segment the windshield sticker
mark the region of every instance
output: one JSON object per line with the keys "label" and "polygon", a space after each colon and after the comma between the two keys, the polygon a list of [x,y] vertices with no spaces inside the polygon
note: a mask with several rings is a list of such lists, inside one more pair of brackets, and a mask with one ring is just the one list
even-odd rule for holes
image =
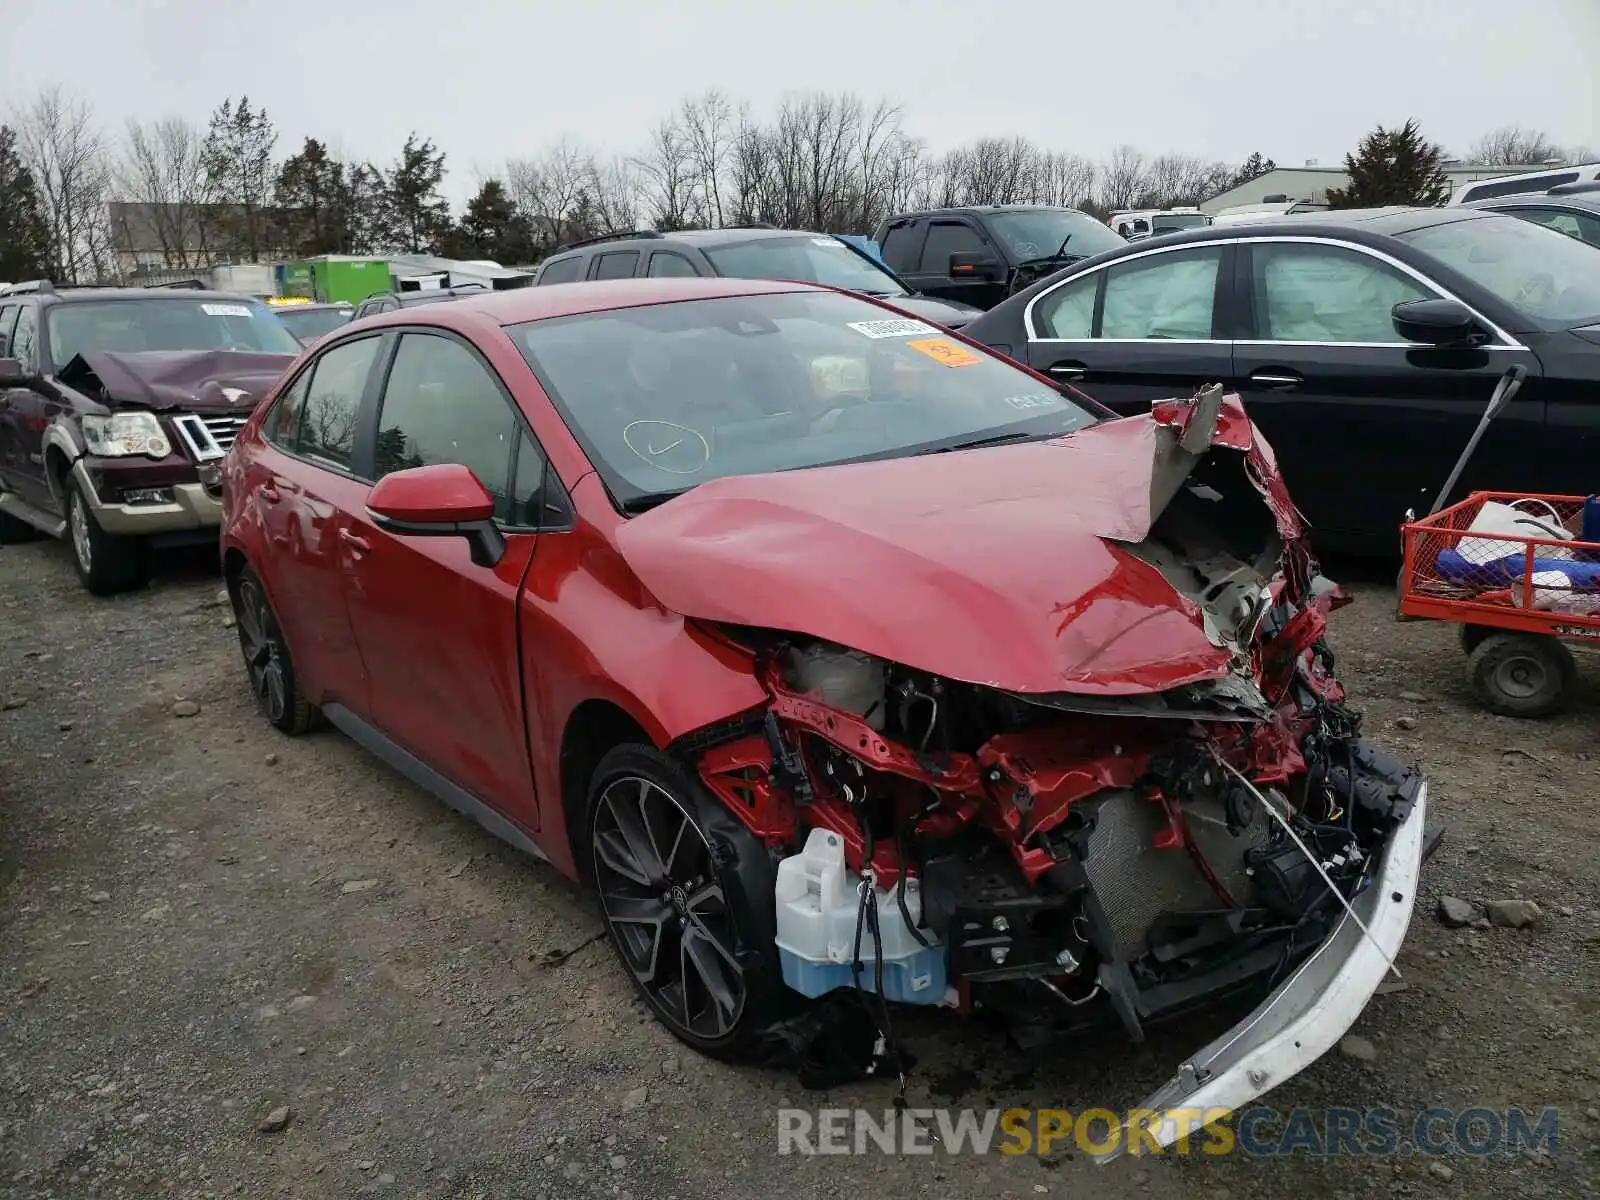
{"label": "windshield sticker", "polygon": [[908,319],[884,319],[848,323],[848,327],[868,338],[876,339],[908,337],[930,334],[936,332],[934,328],[922,322]]}
{"label": "windshield sticker", "polygon": [[1006,397],[1004,402],[1020,410],[1033,410],[1063,407],[1065,403],[1059,396],[1048,392],[1036,392],[1021,395]]}
{"label": "windshield sticker", "polygon": [[252,317],[252,310],[249,306],[240,304],[214,303],[204,303],[200,306],[207,315],[225,317]]}
{"label": "windshield sticker", "polygon": [[981,363],[984,359],[960,344],[945,338],[928,338],[906,342],[906,345],[948,367],[963,367]]}

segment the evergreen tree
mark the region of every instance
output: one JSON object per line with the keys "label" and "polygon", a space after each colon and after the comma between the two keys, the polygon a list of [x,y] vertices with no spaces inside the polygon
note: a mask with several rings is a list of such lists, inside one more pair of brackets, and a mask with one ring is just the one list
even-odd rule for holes
{"label": "evergreen tree", "polygon": [[8,126],[0,125],[0,280],[12,282],[46,276],[49,258],[50,234],[33,175],[15,151],[15,134]]}
{"label": "evergreen tree", "polygon": [[1449,182],[1442,169],[1444,153],[1441,147],[1425,140],[1415,119],[1409,120],[1401,128],[1389,130],[1379,126],[1364,138],[1355,153],[1346,155],[1345,168],[1351,180],[1347,188],[1329,190],[1327,198],[1330,208],[1363,208],[1393,205],[1435,206],[1443,203],[1449,194]]}

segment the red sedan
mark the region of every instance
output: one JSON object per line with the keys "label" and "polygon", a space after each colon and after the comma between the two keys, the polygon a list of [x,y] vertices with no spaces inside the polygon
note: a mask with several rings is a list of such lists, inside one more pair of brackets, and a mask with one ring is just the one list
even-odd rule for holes
{"label": "red sedan", "polygon": [[1359,735],[1322,638],[1328,604],[1283,479],[1238,402],[1214,389],[1124,420],[979,346],[862,297],[778,281],[661,279],[524,290],[353,321],[307,352],[240,433],[224,467],[224,565],[251,685],[273,725],[297,735],[324,718],[433,793],[598,892],[617,956],[658,1016],[683,1040],[716,1056],[858,1045],[858,1070],[892,1040],[891,1002],[1000,1011],[1023,1038],[1109,1017],[1138,1039],[1146,1025],[1248,986],[1267,997],[1243,1030],[1204,1049],[1151,1108],[1235,1106],[1284,1080],[1340,1037],[1380,981],[1405,933],[1422,857],[1426,783]]}

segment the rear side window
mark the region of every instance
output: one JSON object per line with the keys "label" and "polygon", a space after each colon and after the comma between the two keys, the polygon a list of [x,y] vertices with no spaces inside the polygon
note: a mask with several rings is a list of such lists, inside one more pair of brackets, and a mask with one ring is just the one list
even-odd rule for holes
{"label": "rear side window", "polygon": [[576,281],[579,277],[582,260],[580,255],[547,262],[536,281],[541,285]]}
{"label": "rear side window", "polygon": [[301,453],[345,469],[351,466],[360,404],[381,340],[375,336],[341,344],[331,349],[319,358],[313,368],[295,445]]}
{"label": "rear side window", "polygon": [[0,308],[0,357],[9,357],[9,348],[12,328],[15,322],[18,306],[13,305]]}
{"label": "rear side window", "polygon": [[599,255],[597,264],[592,277],[597,280],[633,277],[636,271],[639,255],[639,251],[621,251]]}
{"label": "rear side window", "polygon": [[298,436],[300,419],[312,372],[308,370],[302,372],[292,385],[281,394],[271,410],[263,420],[261,432],[266,439],[286,449],[295,450]]}
{"label": "rear side window", "polygon": [[37,310],[32,304],[25,304],[20,307],[15,326],[10,338],[9,357],[16,359],[22,364],[24,372],[32,372],[36,367],[35,343],[37,336]]}
{"label": "rear side window", "polygon": [[881,252],[885,261],[892,269],[902,273],[910,272],[916,270],[916,226],[911,221],[891,228],[887,231],[881,243]]}

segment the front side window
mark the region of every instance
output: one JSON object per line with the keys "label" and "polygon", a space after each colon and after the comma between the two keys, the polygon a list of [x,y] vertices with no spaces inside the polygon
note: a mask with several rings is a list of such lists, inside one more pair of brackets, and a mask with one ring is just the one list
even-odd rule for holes
{"label": "front side window", "polygon": [[1547,328],[1567,328],[1600,322],[1600,248],[1515,217],[1498,214],[1434,225],[1399,234],[1400,239],[1441,262]]}
{"label": "front side window", "polygon": [[1435,294],[1399,269],[1370,255],[1336,246],[1299,243],[1256,243],[1252,248],[1254,301],[1257,335],[1264,340],[1296,342],[1399,343],[1406,341],[1394,327],[1392,311],[1396,304],[1431,298]]}
{"label": "front side window", "polygon": [[865,300],[842,293],[790,292],[656,304],[552,318],[507,328],[601,476],[624,507],[646,504],[711,478],[947,450],[972,441],[1050,438],[1093,422],[1095,415],[1008,361],[923,322],[895,316]]}
{"label": "front side window", "polygon": [[398,470],[448,463],[468,466],[496,500],[496,517],[511,520],[511,451],[519,429],[511,407],[497,379],[469,349],[452,338],[428,334],[407,333],[401,336],[383,395],[375,447],[375,473],[378,478]]}
{"label": "front side window", "polygon": [[651,256],[648,271],[649,277],[695,277],[698,273],[689,260],[674,252],[656,251]]}
{"label": "front side window", "polygon": [[296,450],[301,426],[301,417],[312,374],[312,370],[304,370],[288,388],[283,391],[263,420],[261,428],[263,436],[273,443],[290,450]]}
{"label": "front side window", "polygon": [[132,353],[150,351],[234,351],[297,354],[302,348],[271,309],[258,301],[239,299],[192,299],[167,296],[134,299],[76,302],[52,306],[48,319],[51,351],[57,371],[82,351]]}
{"label": "front side window", "polygon": [[1217,277],[1222,255],[1222,247],[1158,254],[1112,265],[1105,270],[1104,300],[1099,337],[1118,339],[1161,339],[1202,340],[1211,338]]}
{"label": "front side window", "polygon": [[0,307],[0,358],[9,357],[12,330],[15,323],[19,306],[14,305]]}
{"label": "front side window", "polygon": [[382,338],[375,336],[340,344],[321,356],[313,367],[296,440],[296,447],[300,452],[345,469],[351,467],[360,404]]}
{"label": "front side window", "polygon": [[704,248],[704,252],[719,276],[738,278],[796,280],[879,296],[902,296],[908,294],[893,277],[870,260],[833,238],[821,236],[764,237],[736,244]]}
{"label": "front side window", "polygon": [[987,247],[974,228],[963,222],[933,222],[929,228],[922,255],[923,272],[948,276],[951,255],[955,253],[986,253]]}

